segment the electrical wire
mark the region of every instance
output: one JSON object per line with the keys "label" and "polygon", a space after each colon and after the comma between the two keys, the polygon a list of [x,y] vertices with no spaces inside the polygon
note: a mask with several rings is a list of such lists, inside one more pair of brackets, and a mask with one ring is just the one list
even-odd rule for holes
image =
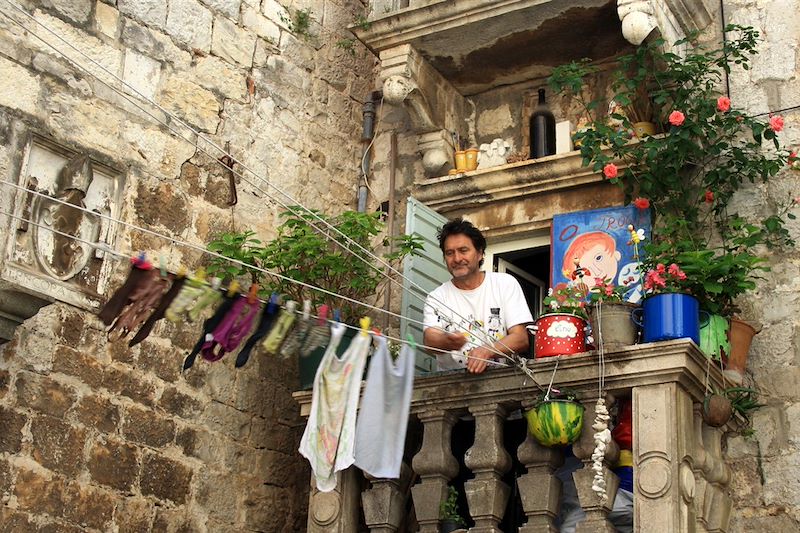
{"label": "electrical wire", "polygon": [[[425,304],[427,298],[444,307],[454,316],[459,318],[459,326],[469,330],[470,320],[440,300],[426,293],[425,289],[337,228],[313,211],[300,203],[287,193],[256,173],[234,157],[227,151],[193,128],[183,120],[167,110],[107,69],[101,64],[64,39],[46,25],[9,0],[4,1],[73,50],[163,113],[193,133],[198,140],[203,140],[220,153],[229,157],[233,165],[238,164],[252,175],[272,188],[290,201],[339,235],[385,267],[390,271],[409,283],[408,288],[350,248],[344,246],[312,222],[306,220],[312,227],[385,277],[390,283],[394,283]],[[5,16],[82,70],[127,100],[136,107],[184,141],[190,142],[158,117],[143,108],[129,96],[101,78],[48,42],[36,33],[4,13]],[[295,210],[249,180],[242,174],[226,166],[226,170],[233,173],[289,211],[296,212]],[[493,350],[492,344],[496,343],[514,353],[502,340],[493,340],[481,330],[471,332]],[[222,165],[223,163],[195,142],[195,147]],[[420,291],[425,297],[410,290],[412,288]],[[504,358],[508,356],[496,349]]]}

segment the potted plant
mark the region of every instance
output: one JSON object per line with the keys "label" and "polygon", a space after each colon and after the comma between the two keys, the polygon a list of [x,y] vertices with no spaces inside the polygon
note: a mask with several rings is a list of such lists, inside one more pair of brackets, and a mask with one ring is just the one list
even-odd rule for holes
{"label": "potted plant", "polygon": [[[594,286],[589,291],[589,306],[588,311],[592,334],[594,341],[598,347],[602,344],[605,349],[614,349],[635,344],[637,331],[631,317],[631,312],[639,306],[625,300],[625,296],[630,289],[628,284],[616,285],[609,279],[603,280],[597,279]],[[629,284],[634,281],[633,276],[627,280]]]}
{"label": "potted plant", "polygon": [[528,331],[534,336],[533,349],[534,358],[540,358],[561,355],[570,355],[586,351],[586,333],[588,316],[586,312],[586,297],[588,289],[585,284],[572,282],[572,283],[560,283],[549,289],[548,296],[543,299],[546,313],[538,317],[535,324],[527,327]]}
{"label": "potted plant", "polygon": [[466,527],[466,523],[459,512],[457,503],[458,495],[458,491],[453,487],[449,485],[447,496],[444,500],[440,502],[440,511],[439,516],[441,523],[440,531],[443,533],[450,533]]}
{"label": "potted plant", "polygon": [[749,423],[752,412],[764,405],[758,402],[758,393],[755,389],[748,387],[731,387],[720,391],[715,391],[704,398],[702,415],[705,422],[712,427],[720,427],[727,423],[734,412],[739,414]]}
{"label": "potted plant", "polygon": [[568,390],[549,387],[545,393],[539,397],[533,407],[525,413],[530,434],[541,444],[548,447],[557,446],[564,446],[574,443],[580,437],[583,424],[584,406],[578,401],[575,393]]}

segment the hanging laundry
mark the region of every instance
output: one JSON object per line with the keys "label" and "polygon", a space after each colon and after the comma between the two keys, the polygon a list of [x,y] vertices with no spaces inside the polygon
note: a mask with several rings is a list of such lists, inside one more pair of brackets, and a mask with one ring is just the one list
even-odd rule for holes
{"label": "hanging laundry", "polygon": [[203,358],[211,362],[220,360],[225,354],[236,349],[251,329],[260,308],[260,302],[256,299],[252,300],[246,296],[240,296],[218,326],[214,330],[206,339],[201,349],[201,354]]}
{"label": "hanging laundry", "polygon": [[266,304],[258,326],[253,334],[248,340],[238,355],[235,364],[236,368],[244,366],[249,359],[252,350],[258,342],[268,334],[274,323],[278,315],[279,306],[277,302],[277,295],[273,294],[268,303]]}
{"label": "hanging laundry", "polygon": [[335,352],[347,327],[341,324],[334,324],[331,328],[331,339],[315,377],[310,414],[299,448],[300,453],[309,460],[319,491],[328,492],[336,487],[336,473],[351,466],[354,460],[355,425],[361,379],[370,345],[370,335],[365,331],[357,335],[340,359]]}
{"label": "hanging laundry", "polygon": [[331,329],[327,324],[328,308],[327,304],[320,306],[317,322],[311,329],[306,338],[300,350],[300,357],[308,357],[318,348],[325,346],[330,340]]}
{"label": "hanging laundry", "polygon": [[137,287],[146,280],[148,272],[152,269],[152,265],[142,258],[131,258],[132,266],[127,278],[123,284],[106,303],[101,310],[98,315],[101,321],[107,326],[111,325],[118,316],[122,310],[130,301],[130,297]]}
{"label": "hanging laundry", "polygon": [[186,280],[186,277],[176,277],[168,290],[164,295],[156,308],[147,319],[137,333],[129,342],[129,346],[133,346],[139,343],[149,336],[152,329],[157,321],[163,318],[166,311],[182,289]]}
{"label": "hanging laundry", "polygon": [[296,319],[296,301],[288,301],[286,309],[281,310],[272,329],[263,341],[262,345],[268,355],[276,355],[280,348],[281,344],[288,334]]}
{"label": "hanging laundry", "polygon": [[[167,310],[165,314],[166,319],[173,323],[177,323],[183,321],[189,309],[195,305],[198,299],[210,289],[203,280],[193,277],[187,281],[182,290]],[[215,289],[214,293],[219,293]]]}
{"label": "hanging laundry", "polygon": [[299,352],[314,323],[310,319],[310,301],[307,300],[304,304],[304,309],[303,313],[295,322],[295,326],[288,334],[280,348],[280,352],[283,357],[289,359],[294,358]]}
{"label": "hanging laundry", "polygon": [[188,308],[187,316],[191,322],[195,322],[202,317],[206,309],[211,308],[217,304],[222,298],[222,293],[218,290],[219,278],[214,278],[210,287],[206,287],[202,294],[195,300],[194,305]]}
{"label": "hanging laundry", "polygon": [[170,283],[169,279],[161,277],[159,270],[152,269],[146,273],[145,277],[131,294],[129,298],[130,302],[121,312],[109,330],[108,335],[109,340],[116,340],[126,337],[128,333],[139,328],[152,313],[169,287]]}
{"label": "hanging laundry", "polygon": [[231,294],[224,297],[222,303],[211,317],[204,322],[203,326],[203,330],[200,337],[190,353],[185,359],[183,366],[184,371],[193,366],[197,356],[200,352],[206,339],[211,333],[222,321],[231,309],[239,297],[235,294]]}
{"label": "hanging laundry", "polygon": [[414,377],[414,348],[408,345],[403,346],[396,361],[392,361],[385,337],[380,336],[375,339],[378,345],[370,360],[366,383],[356,425],[355,450],[355,465],[375,478],[399,478],[403,456]]}

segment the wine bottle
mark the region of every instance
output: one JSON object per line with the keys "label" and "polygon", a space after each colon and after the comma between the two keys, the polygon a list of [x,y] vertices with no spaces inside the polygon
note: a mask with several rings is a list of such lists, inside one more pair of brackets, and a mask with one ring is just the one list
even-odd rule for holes
{"label": "wine bottle", "polygon": [[531,116],[529,125],[530,141],[530,157],[533,159],[555,154],[556,150],[555,121],[554,115],[550,110],[545,101],[545,89],[542,88],[538,90],[538,104]]}

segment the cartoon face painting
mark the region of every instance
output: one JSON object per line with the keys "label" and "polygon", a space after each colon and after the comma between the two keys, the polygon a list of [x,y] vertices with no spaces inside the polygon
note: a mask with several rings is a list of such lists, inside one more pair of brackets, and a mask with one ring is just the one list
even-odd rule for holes
{"label": "cartoon face painting", "polygon": [[597,231],[581,234],[572,242],[564,255],[563,262],[565,276],[572,278],[582,274],[582,281],[590,288],[596,284],[596,280],[616,280],[618,265],[621,258],[620,252],[616,250],[615,239],[606,233]]}

